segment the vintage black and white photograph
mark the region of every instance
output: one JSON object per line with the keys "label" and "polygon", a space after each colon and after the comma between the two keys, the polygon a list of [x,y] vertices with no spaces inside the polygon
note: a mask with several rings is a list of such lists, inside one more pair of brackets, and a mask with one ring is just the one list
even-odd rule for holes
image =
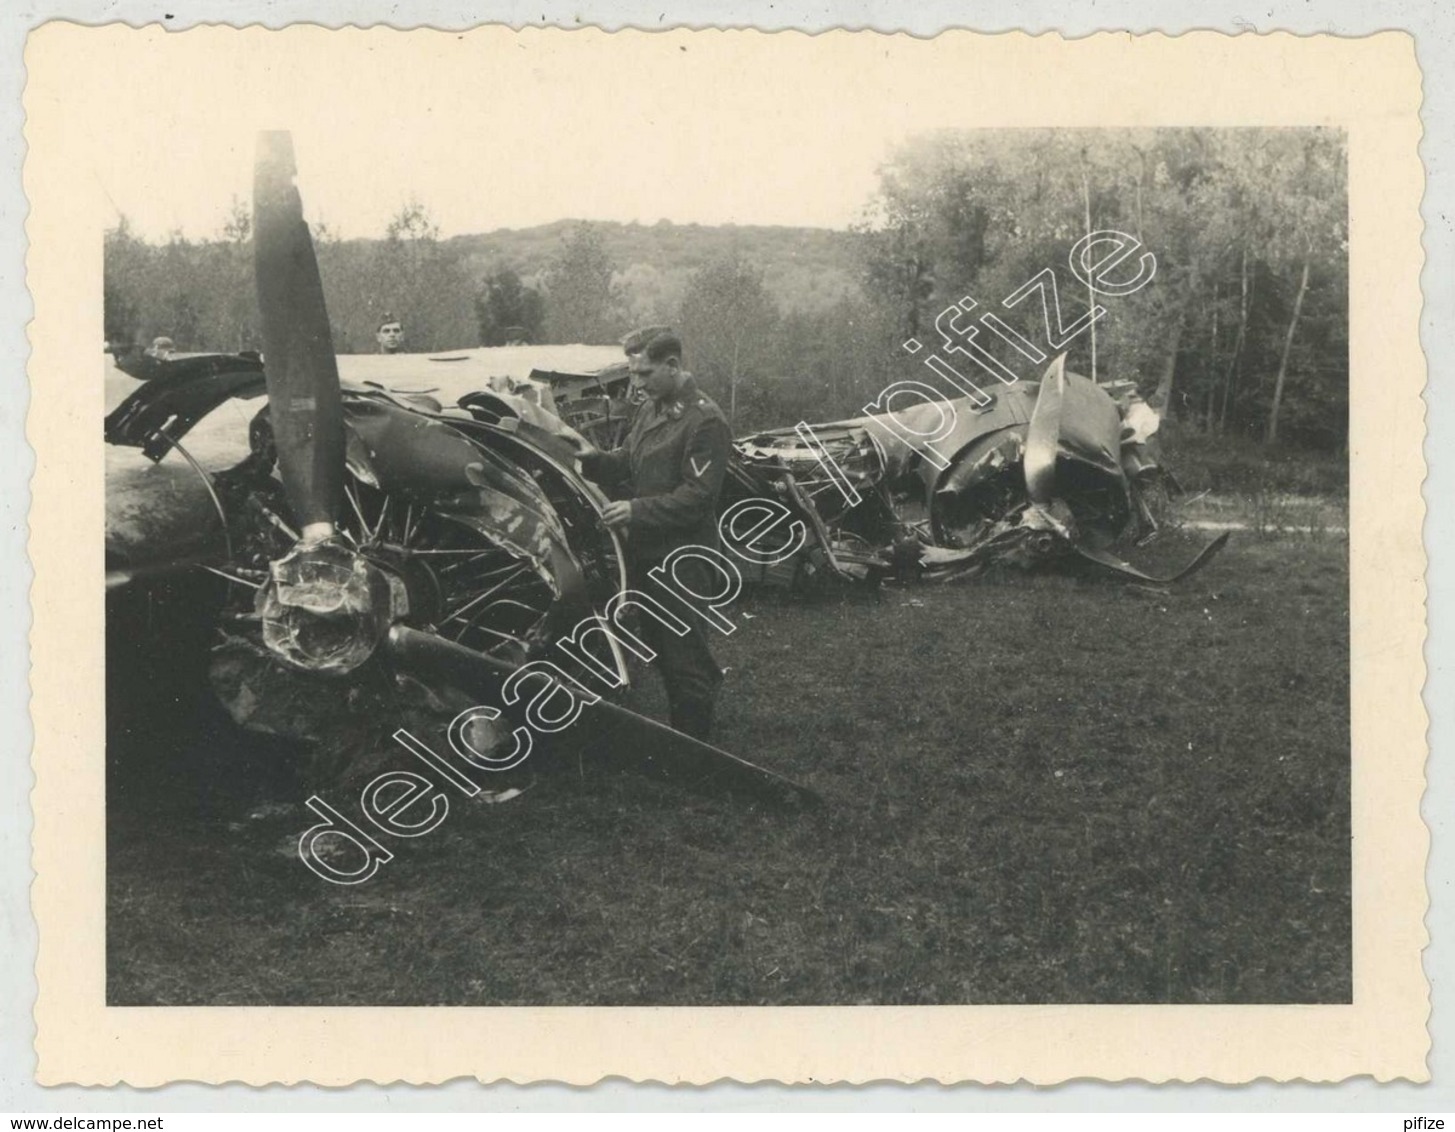
{"label": "vintage black and white photograph", "polygon": [[[37,908],[66,930],[43,935],[39,1048],[46,1079],[314,1081],[484,1079],[1033,1080],[1417,1074],[1423,1053],[1419,474],[1415,97],[1401,40],[940,38],[697,32],[130,29],[58,29],[28,55],[36,325],[31,373],[76,372],[36,409]],[[61,829],[73,887],[56,887]]]}
{"label": "vintage black and white photograph", "polygon": [[370,106],[380,129],[321,137],[317,111],[242,136],[170,137],[171,161],[203,147],[182,194],[150,162],[115,171],[103,249],[106,521],[106,999],[112,1005],[770,1005],[1347,1003],[1351,987],[1347,141],[1337,127],[1021,127],[896,123],[855,176],[794,159],[790,120],[757,123],[778,190],[761,194],[708,122],[650,113],[693,65],[690,51],[663,56],[592,110],[514,134],[530,85],[413,142],[411,114]]}

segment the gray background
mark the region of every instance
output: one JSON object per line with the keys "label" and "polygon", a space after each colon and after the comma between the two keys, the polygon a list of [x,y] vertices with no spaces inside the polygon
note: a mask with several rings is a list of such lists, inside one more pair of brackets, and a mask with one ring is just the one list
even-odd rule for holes
{"label": "gray background", "polygon": [[661,0],[461,4],[444,0],[301,0],[242,0],[157,4],[131,0],[42,0],[8,4],[0,15],[0,133],[5,152],[0,194],[0,357],[5,359],[0,410],[0,714],[9,748],[0,771],[0,1112],[311,1111],[428,1110],[816,1110],[1253,1110],[1434,1112],[1455,1110],[1455,1024],[1444,980],[1455,973],[1455,911],[1449,898],[1455,863],[1446,817],[1455,802],[1455,773],[1446,760],[1455,714],[1448,672],[1452,659],[1451,511],[1433,507],[1425,528],[1430,570],[1427,706],[1431,714],[1429,788],[1423,809],[1434,839],[1429,867],[1431,945],[1424,956],[1434,995],[1431,1085],[1379,1084],[1364,1078],[1336,1086],[1254,1084],[1246,1087],[1113,1085],[1079,1082],[1054,1088],[895,1086],[793,1088],[721,1084],[705,1089],[637,1086],[615,1079],[592,1088],[489,1086],[463,1080],[438,1088],[356,1086],[346,1089],[177,1085],[158,1090],[41,1088],[33,1083],[35,925],[29,912],[31,747],[27,688],[30,568],[25,554],[32,454],[25,442],[27,324],[31,309],[24,281],[26,199],[21,189],[23,50],[27,30],[53,17],[83,22],[165,23],[175,29],[208,22],[375,24],[463,28],[486,22],[604,27],[733,26],[784,28],[871,27],[929,35],[944,28],[1059,30],[1074,36],[1106,28],[1176,32],[1199,28],[1360,35],[1396,27],[1413,32],[1424,77],[1425,246],[1423,342],[1429,361],[1426,505],[1455,491],[1454,360],[1449,330],[1455,269],[1451,176],[1455,131],[1455,6],[1408,0],[1371,5],[1354,2],[1195,3],[1146,0],[921,2],[912,7],[879,2],[678,4],[665,14]]}

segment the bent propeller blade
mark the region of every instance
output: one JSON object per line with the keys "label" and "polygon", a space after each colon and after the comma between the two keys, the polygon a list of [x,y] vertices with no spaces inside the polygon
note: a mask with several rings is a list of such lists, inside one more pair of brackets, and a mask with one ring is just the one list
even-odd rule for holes
{"label": "bent propeller blade", "polygon": [[[767,801],[809,808],[822,803],[818,795],[807,787],[603,698],[585,710],[599,713],[632,742],[621,745],[615,761],[625,762],[645,774],[682,783],[715,783],[741,788]],[[499,679],[511,675],[517,667],[428,632],[397,624],[391,628],[384,644],[398,662],[413,669],[423,669],[470,684],[485,679]]]}
{"label": "bent propeller blade", "polygon": [[1036,402],[1028,428],[1023,459],[1023,470],[1028,496],[1033,503],[1046,504],[1054,497],[1056,464],[1058,455],[1065,382],[1065,356],[1064,352],[1052,362],[1042,378]]}
{"label": "bent propeller blade", "polygon": [[1156,584],[1171,584],[1182,580],[1199,570],[1214,558],[1229,541],[1229,534],[1225,532],[1203,548],[1183,569],[1164,575],[1153,575],[1142,571],[1106,551],[1094,549],[1077,543],[1073,548],[1078,555],[1123,577]]}
{"label": "bent propeller blade", "polygon": [[303,219],[291,133],[265,130],[258,135],[254,182],[254,229],[256,285],[262,325],[268,404],[285,492],[296,519],[303,527],[335,521],[341,500],[345,458],[345,445],[339,379],[321,281],[310,233]]}

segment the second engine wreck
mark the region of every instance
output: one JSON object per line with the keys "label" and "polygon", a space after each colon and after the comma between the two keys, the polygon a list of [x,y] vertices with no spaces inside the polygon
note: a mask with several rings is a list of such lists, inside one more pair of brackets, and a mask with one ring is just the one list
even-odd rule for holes
{"label": "second engine wreck", "polygon": [[[1067,559],[1086,560],[1125,578],[1164,583],[1178,580],[1204,565],[1227,542],[1224,534],[1180,570],[1162,577],[1145,573],[1111,552],[1114,544],[1156,535],[1160,504],[1178,489],[1157,455],[1154,436],[1161,420],[1128,382],[1102,384],[1066,369],[1064,355],[1055,359],[1040,380],[1001,387],[980,402],[962,398],[877,415],[763,431],[739,439],[724,493],[723,508],[741,499],[774,495],[799,514],[812,537],[796,558],[764,569],[758,581],[784,584],[824,576],[849,581],[876,581],[887,577],[941,580],[974,576],[993,564],[1034,567]],[[562,417],[590,435],[599,424],[617,430],[631,411],[623,374],[612,372],[593,382],[577,375],[541,374],[561,395],[554,405]]]}

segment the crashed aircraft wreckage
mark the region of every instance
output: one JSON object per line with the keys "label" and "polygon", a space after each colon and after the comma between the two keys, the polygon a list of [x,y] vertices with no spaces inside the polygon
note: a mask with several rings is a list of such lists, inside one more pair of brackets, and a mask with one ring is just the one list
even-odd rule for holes
{"label": "crashed aircraft wreckage", "polygon": [[[481,382],[454,403],[380,382],[340,380],[310,236],[302,219],[288,134],[261,138],[254,199],[258,290],[267,366],[257,354],[118,359],[119,367],[143,381],[107,415],[107,600],[122,603],[201,570],[226,580],[210,682],[235,721],[248,728],[315,740],[421,700],[450,715],[487,694],[520,705],[520,681],[564,633],[626,594],[621,547],[600,517],[606,497],[576,470],[581,435],[610,446],[633,412],[627,369],[619,364],[584,373],[536,370],[531,381]],[[1146,444],[1156,418],[1134,395],[1066,371],[1059,357],[1039,382],[1000,388],[983,403],[925,404],[897,414],[898,431],[873,417],[759,433],[739,441],[720,508],[751,498],[778,499],[808,532],[801,550],[761,571],[758,581],[970,576],[996,562],[1032,566],[1067,558],[1087,559],[1122,576],[1148,579],[1106,548],[1150,519],[1143,493],[1164,475]],[[607,741],[654,774],[733,785],[773,798],[811,800],[811,791],[592,694],[587,701],[602,726],[572,729],[565,742]],[[609,650],[576,670],[555,650],[548,666],[578,684],[605,671],[625,687],[627,666],[615,639],[602,633]],[[519,712],[479,724],[471,742],[482,751],[509,746]],[[388,360],[425,385],[467,356]],[[1226,539],[1224,535],[1172,579],[1203,565]]]}
{"label": "crashed aircraft wreckage", "polygon": [[[584,681],[604,669],[626,685],[625,660],[609,633],[590,668],[548,648],[573,626],[626,594],[621,548],[600,517],[606,499],[574,469],[579,436],[527,397],[479,390],[447,408],[432,398],[340,381],[315,255],[296,188],[292,141],[287,133],[261,134],[254,190],[256,273],[266,359],[246,355],[117,361],[145,380],[106,417],[108,626],[123,620],[126,602],[146,604],[180,578],[204,571],[227,582],[219,614],[220,643],[210,653],[210,683],[227,710],[243,727],[308,740],[330,739],[416,711],[421,703],[471,725],[465,743],[481,769],[501,769],[557,694],[593,714],[593,726],[565,729],[562,744],[609,744],[613,759],[679,782],[740,789],[775,801],[812,802],[816,796],[797,784],[589,692]],[[492,714],[469,706],[496,703],[512,709]],[[261,412],[242,408],[262,397]]]}
{"label": "crashed aircraft wreckage", "polygon": [[733,482],[749,494],[771,485],[788,496],[811,524],[822,568],[845,580],[913,575],[937,579],[973,576],[992,564],[1033,567],[1071,558],[1090,561],[1122,577],[1161,583],[1176,582],[1206,564],[1228,540],[1220,535],[1180,571],[1168,576],[1150,576],[1110,553],[1109,545],[1136,531],[1148,537],[1158,529],[1147,495],[1165,495],[1174,486],[1149,444],[1159,420],[1130,383],[1108,387],[1066,370],[1064,354],[1054,360],[1038,383],[1017,382],[975,400],[960,398],[857,419],[762,432],[736,443],[743,461]]}

